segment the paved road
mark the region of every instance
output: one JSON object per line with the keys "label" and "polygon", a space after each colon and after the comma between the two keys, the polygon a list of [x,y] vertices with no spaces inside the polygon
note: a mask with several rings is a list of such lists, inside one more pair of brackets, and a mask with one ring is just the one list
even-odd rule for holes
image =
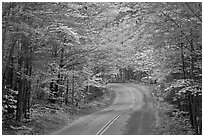
{"label": "paved road", "polygon": [[116,98],[111,106],[101,111],[85,116],[69,125],[69,126],[65,127],[54,133],[56,135],[101,135],[99,134],[108,135],[120,135],[127,134],[125,135],[133,134],[131,135],[151,134],[151,126],[153,122],[154,118],[152,107],[152,103],[150,94],[148,89],[144,87],[138,85],[132,84],[109,84],[107,87],[115,91],[116,93]]}

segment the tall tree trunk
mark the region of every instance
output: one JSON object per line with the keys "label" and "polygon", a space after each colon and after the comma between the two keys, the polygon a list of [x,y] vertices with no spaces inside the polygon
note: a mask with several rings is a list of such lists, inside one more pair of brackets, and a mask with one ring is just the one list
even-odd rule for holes
{"label": "tall tree trunk", "polygon": [[185,66],[186,68],[185,63],[184,52],[183,47],[183,43],[181,43],[180,46],[181,50],[181,54],[182,64],[183,75],[183,79],[186,79],[186,71],[185,68],[186,70]]}
{"label": "tall tree trunk", "polygon": [[[23,83],[22,88],[23,86],[22,91],[22,104],[23,102],[22,107],[24,118],[26,118],[27,112],[26,113],[27,109],[27,103],[26,105],[27,101],[26,95],[27,89],[27,81],[25,77],[23,79]],[[24,73],[24,75],[25,75],[25,74]]]}
{"label": "tall tree trunk", "polygon": [[18,81],[18,85],[17,88],[18,92],[17,99],[17,104],[16,117],[16,121],[19,122],[21,121],[22,107],[22,84],[23,86],[22,79],[22,75],[21,77],[22,73],[21,75],[22,63],[22,57],[19,57],[18,64],[18,73],[17,71],[18,75],[17,77]]}
{"label": "tall tree trunk", "polygon": [[[24,93],[25,91],[24,95],[25,93],[24,98],[25,96],[24,105],[24,116],[25,118],[29,118],[28,113],[29,115],[30,109],[30,102],[29,104],[30,100],[30,94],[31,86],[30,79],[32,71],[32,68],[31,57],[27,57],[26,60],[26,66],[24,67],[26,67],[25,71],[26,69],[25,74],[26,75],[25,82],[25,89]],[[31,55],[30,51],[29,52]]]}
{"label": "tall tree trunk", "polygon": [[[30,104],[31,106],[30,102],[31,96],[30,98],[31,90],[31,81],[29,78],[28,85],[27,100],[27,111],[28,113],[27,118],[30,118]],[[32,75],[32,58],[30,58],[29,66],[28,75],[30,79]]]}
{"label": "tall tree trunk", "polygon": [[7,59],[6,63],[5,67],[6,66],[3,70],[3,82],[2,80],[3,93],[4,95],[4,90],[6,85],[8,85],[12,86],[12,82],[10,81],[12,76],[9,74],[13,73],[12,66],[13,66],[12,62],[13,64],[13,57],[12,57],[14,52],[14,48],[16,43],[16,40],[14,40],[10,45],[9,55]]}
{"label": "tall tree trunk", "polygon": [[14,65],[13,58],[12,56],[10,62],[10,63],[8,71],[7,80],[8,78],[7,85],[10,85],[10,88],[13,89],[13,75],[14,71],[14,67],[13,63]]}
{"label": "tall tree trunk", "polygon": [[[194,61],[195,63],[194,58],[195,60],[194,54],[194,50],[193,39],[191,39],[190,48],[191,46],[191,72],[190,70],[191,74],[191,79],[195,79],[194,68]],[[191,32],[191,36],[192,38],[192,34]],[[191,31],[192,31],[192,30],[191,29]]]}
{"label": "tall tree trunk", "polygon": [[74,69],[73,69],[72,82],[72,106],[74,103]]}
{"label": "tall tree trunk", "polygon": [[68,100],[69,88],[69,79],[67,75],[67,85],[65,97],[65,105],[68,105]]}
{"label": "tall tree trunk", "polygon": [[1,53],[5,53],[5,43],[7,39],[7,35],[8,27],[9,27],[8,22],[10,15],[11,13],[12,15],[12,7],[16,6],[15,5],[14,3],[9,3],[9,5],[4,15],[2,15],[2,18],[6,19],[4,21],[5,25],[6,26],[2,27],[2,50],[3,52]]}
{"label": "tall tree trunk", "polygon": [[192,106],[193,108],[192,101],[192,97],[191,93],[188,93],[188,103],[189,109],[188,107],[190,121],[191,123],[192,128],[195,129],[194,124],[193,110],[192,112],[193,109]]}
{"label": "tall tree trunk", "polygon": [[2,29],[2,50],[3,52],[1,53],[5,53],[5,44],[7,32],[7,28],[8,24],[6,20],[6,24],[4,29]]}
{"label": "tall tree trunk", "polygon": [[[63,79],[64,75],[61,74],[61,71],[64,65],[64,47],[62,47],[61,51],[61,55],[59,67],[60,68],[59,77],[59,83],[60,85],[64,85],[65,84],[64,77]],[[64,89],[65,88],[60,87],[58,93],[59,91],[59,96],[62,97],[62,93]],[[63,101],[64,100],[60,100],[60,105],[62,105]]]}
{"label": "tall tree trunk", "polygon": [[[197,101],[196,97],[198,96],[195,95],[191,95],[192,97],[192,101],[191,99],[192,103],[192,114],[193,124],[194,124],[193,126],[195,130],[195,133],[198,134],[199,134],[198,128],[197,115]],[[190,34],[191,36],[190,46],[191,56],[191,62],[190,77],[191,79],[195,80],[194,68],[195,70],[194,65],[195,60],[194,53],[194,47],[193,42],[192,29]],[[192,93],[195,94],[197,93]]]}
{"label": "tall tree trunk", "polygon": [[88,75],[88,82],[86,90],[85,89],[86,94],[85,99],[85,103],[88,103],[90,90],[90,75]]}
{"label": "tall tree trunk", "polygon": [[196,96],[197,98],[196,94],[195,97],[193,94],[193,108],[192,106],[193,110],[193,116],[194,122],[195,132],[198,136],[199,133],[198,128],[197,115],[197,104],[196,100],[197,102]]}

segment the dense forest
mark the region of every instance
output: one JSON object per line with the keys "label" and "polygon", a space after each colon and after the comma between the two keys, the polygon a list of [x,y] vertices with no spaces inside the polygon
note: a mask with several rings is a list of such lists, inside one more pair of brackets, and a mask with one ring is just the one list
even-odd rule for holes
{"label": "dense forest", "polygon": [[162,97],[168,102],[175,106],[177,115],[183,115],[187,117],[191,126],[195,134],[202,134],[202,3],[154,3],[132,2],[108,2],[104,3],[80,2],[59,2],[55,3],[31,2],[4,2],[2,5],[2,122],[7,124],[7,121],[13,120],[19,123],[26,119],[32,119],[32,113],[37,104],[43,101],[61,106],[65,105],[71,107],[79,106],[88,103],[94,98],[104,93],[104,88],[107,83],[114,82],[131,82],[151,84],[156,85],[157,91],[154,97]]}

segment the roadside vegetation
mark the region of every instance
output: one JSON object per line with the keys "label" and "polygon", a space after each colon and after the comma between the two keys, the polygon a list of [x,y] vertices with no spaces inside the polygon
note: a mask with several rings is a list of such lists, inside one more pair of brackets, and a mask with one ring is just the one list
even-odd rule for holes
{"label": "roadside vegetation", "polygon": [[44,100],[40,100],[31,108],[32,110],[32,114],[29,119],[22,119],[21,123],[17,122],[16,121],[11,119],[6,121],[7,122],[3,122],[3,135],[42,135],[51,134],[63,127],[68,125],[81,117],[85,116],[89,114],[103,109],[109,106],[114,100],[115,96],[115,92],[105,89],[100,89],[104,93],[84,104],[82,102],[80,105],[76,106],[70,106],[55,104],[51,104],[48,102]]}
{"label": "roadside vegetation", "polygon": [[155,120],[154,125],[154,129],[153,134],[166,135],[189,135],[202,134],[202,106],[201,85],[188,79],[189,80],[182,79],[178,79],[180,80],[176,80],[169,82],[165,81],[165,83],[160,83],[152,86],[154,87],[154,88],[152,93],[154,101]]}
{"label": "roadside vegetation", "polygon": [[[182,113],[182,112],[177,109],[176,108],[175,106],[167,102],[160,96],[155,96],[153,98],[154,100],[154,112],[155,120],[153,126],[153,130],[152,134],[157,135],[193,135],[194,133],[193,129],[190,124],[190,121],[187,115]],[[155,93],[158,91],[156,90],[152,93],[155,95]]]}

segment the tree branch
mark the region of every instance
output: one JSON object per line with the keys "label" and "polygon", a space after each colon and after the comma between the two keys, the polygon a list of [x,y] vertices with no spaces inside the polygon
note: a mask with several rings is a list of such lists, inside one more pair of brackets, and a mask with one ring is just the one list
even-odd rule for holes
{"label": "tree branch", "polygon": [[[174,21],[176,20],[173,20],[170,16],[166,14],[162,11],[161,11],[163,15],[164,15],[170,19],[179,29],[180,27],[180,25],[179,24]],[[181,35],[182,33],[190,45],[193,44],[191,42],[183,31],[181,29]],[[187,47],[187,49],[188,49],[188,48]]]}
{"label": "tree branch", "polygon": [[201,4],[199,2],[198,7],[199,5],[199,9],[202,13],[202,4],[201,6],[202,2]]}
{"label": "tree branch", "polygon": [[197,17],[201,22],[202,24],[202,19],[192,10],[189,4],[188,5],[186,1],[185,3],[189,9],[193,14],[193,15]]}

